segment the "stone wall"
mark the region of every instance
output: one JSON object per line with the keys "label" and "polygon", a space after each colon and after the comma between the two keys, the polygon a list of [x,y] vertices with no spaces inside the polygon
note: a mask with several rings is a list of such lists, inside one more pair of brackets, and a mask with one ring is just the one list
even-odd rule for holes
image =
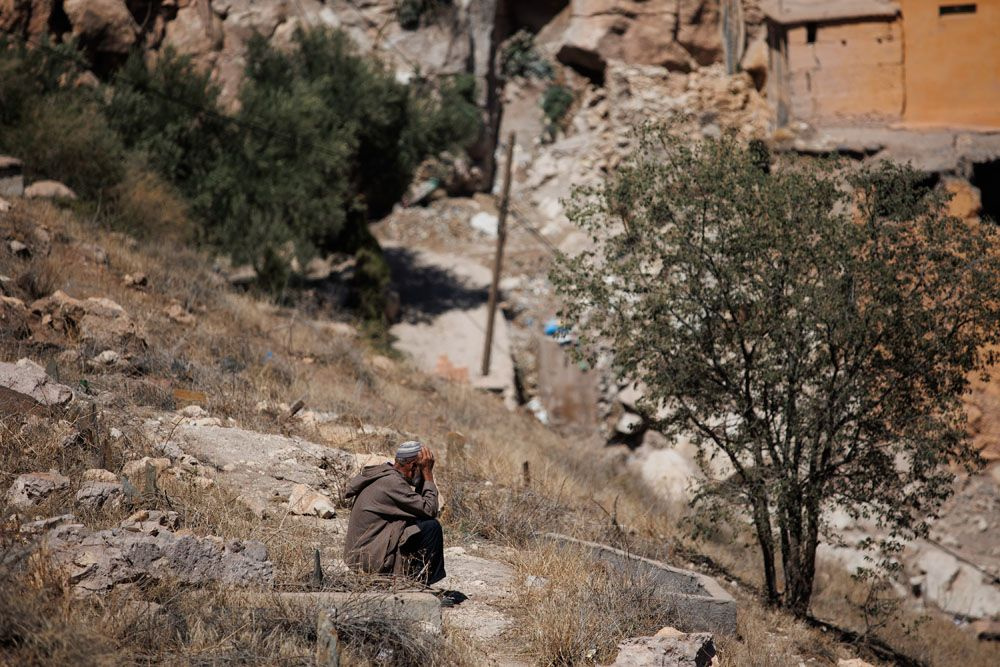
{"label": "stone wall", "polygon": [[997,41],[1000,33],[1000,0],[987,0],[963,5],[964,11],[940,14],[943,4],[903,0],[901,4],[905,26],[906,98],[904,121],[910,125],[940,125],[1000,128],[1000,48]]}
{"label": "stone wall", "polygon": [[847,20],[828,23],[795,25],[784,29],[778,27],[781,52],[775,54],[772,44],[772,59],[782,59],[783,76],[772,78],[775,96],[786,103],[789,117],[819,122],[836,122],[865,120],[890,122],[899,119],[903,108],[903,43],[901,25],[898,20],[879,18],[868,20]]}

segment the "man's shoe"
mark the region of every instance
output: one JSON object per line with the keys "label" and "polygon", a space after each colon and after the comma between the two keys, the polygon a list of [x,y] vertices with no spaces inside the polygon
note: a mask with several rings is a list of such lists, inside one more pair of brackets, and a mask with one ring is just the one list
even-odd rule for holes
{"label": "man's shoe", "polygon": [[449,590],[439,591],[434,593],[439,599],[442,607],[455,607],[469,598],[467,596],[459,591]]}

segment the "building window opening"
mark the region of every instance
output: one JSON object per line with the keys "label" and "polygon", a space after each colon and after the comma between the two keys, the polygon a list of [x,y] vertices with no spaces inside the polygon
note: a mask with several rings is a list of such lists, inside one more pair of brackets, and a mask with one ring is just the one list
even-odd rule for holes
{"label": "building window opening", "polygon": [[981,196],[981,215],[984,220],[988,219],[994,223],[1000,223],[1000,160],[973,164],[971,184],[979,189]]}
{"label": "building window opening", "polygon": [[806,24],[807,39],[807,43],[812,44],[816,42],[818,28],[817,23],[811,22]]}
{"label": "building window opening", "polygon": [[977,4],[952,4],[948,5],[939,5],[939,16],[944,16],[962,14],[975,14],[977,9]]}

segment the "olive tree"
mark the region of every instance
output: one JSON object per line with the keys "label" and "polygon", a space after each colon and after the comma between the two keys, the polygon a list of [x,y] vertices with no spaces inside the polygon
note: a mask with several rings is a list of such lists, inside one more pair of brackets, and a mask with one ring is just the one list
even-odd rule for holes
{"label": "olive tree", "polygon": [[760,143],[743,146],[731,138],[687,144],[655,132],[603,186],[576,191],[568,208],[571,219],[593,235],[595,249],[557,262],[552,277],[566,302],[561,314],[576,327],[584,350],[608,349],[618,372],[647,386],[645,405],[659,431],[692,437],[706,470],[711,457],[723,457],[733,474],[703,483],[697,498],[740,509],[751,521],[759,545],[767,599],[801,616],[807,612],[813,588],[817,547],[824,534],[824,513],[835,508],[875,522],[882,534],[899,541],[920,534],[951,489],[954,463],[974,467],[979,459],[968,440],[962,400],[972,374],[986,374],[1000,330],[1000,269],[993,226],[967,224],[946,214],[947,199],[912,168],[886,162],[852,169],[826,160],[787,159],[773,167]]}

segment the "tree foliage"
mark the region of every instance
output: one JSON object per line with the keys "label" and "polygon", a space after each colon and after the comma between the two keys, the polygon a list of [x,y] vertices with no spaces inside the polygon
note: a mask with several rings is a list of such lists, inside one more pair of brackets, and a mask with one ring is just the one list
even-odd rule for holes
{"label": "tree foliage", "polygon": [[[824,535],[824,514],[835,508],[873,521],[889,538],[904,539],[920,534],[952,488],[951,464],[975,465],[979,458],[969,445],[961,396],[968,390],[970,374],[984,373],[995,357],[991,347],[1000,339],[1000,267],[994,226],[967,224],[945,214],[946,197],[925,185],[922,173],[888,162],[848,170],[826,161],[791,160],[771,170],[758,146],[746,147],[729,138],[689,145],[661,133],[653,133],[603,187],[575,193],[570,217],[595,236],[596,249],[558,262],[553,277],[566,302],[563,315],[577,326],[586,349],[607,348],[621,373],[648,386],[645,407],[665,433],[689,435],[698,446],[705,471],[713,458],[725,460],[733,474],[703,483],[697,502],[741,508],[751,518],[761,552],[768,598],[799,614],[806,613],[812,591],[817,544]],[[783,585],[777,580],[780,555]]]}
{"label": "tree foliage", "polygon": [[29,180],[52,179],[63,181],[83,197],[99,197],[108,184],[114,185],[124,177],[124,148],[120,139],[107,125],[97,96],[90,89],[73,86],[80,60],[72,44],[55,45],[44,43],[36,49],[0,38],[0,145],[5,153],[20,156],[25,164],[25,174]]}
{"label": "tree foliage", "polygon": [[318,30],[298,31],[291,49],[277,50],[259,35],[248,42],[246,74],[239,98],[239,109],[230,119],[220,112],[217,88],[185,58],[167,51],[150,67],[139,57],[132,58],[119,74],[107,111],[129,148],[143,152],[162,175],[174,182],[190,199],[205,240],[232,253],[238,260],[273,265],[277,250],[290,245],[301,259],[330,250],[352,251],[375,242],[365,231],[369,218],[385,214],[404,192],[418,163],[427,156],[469,141],[479,132],[479,114],[467,81],[445,80],[437,91],[428,86],[404,85],[376,61],[359,56],[343,33]]}

